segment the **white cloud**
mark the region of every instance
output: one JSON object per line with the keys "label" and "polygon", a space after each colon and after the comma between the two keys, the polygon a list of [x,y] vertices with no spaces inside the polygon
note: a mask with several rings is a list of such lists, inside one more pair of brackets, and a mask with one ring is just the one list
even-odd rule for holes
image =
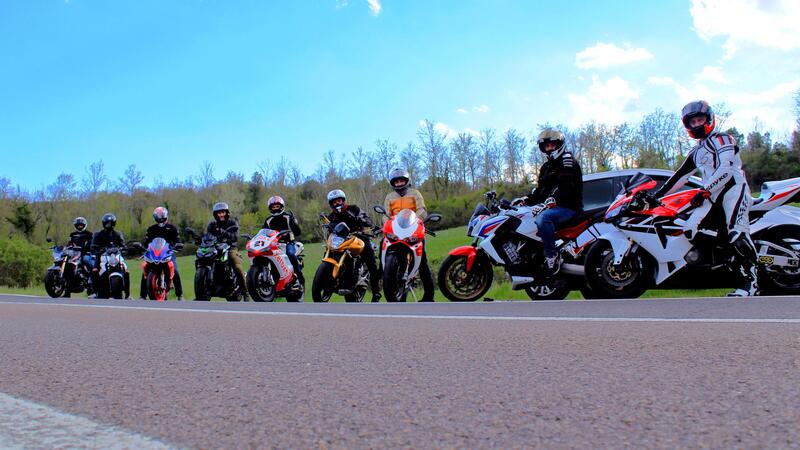
{"label": "white cloud", "polygon": [[381,13],[382,9],[382,6],[379,0],[367,0],[371,13],[373,16],[377,16]]}
{"label": "white cloud", "polygon": [[472,109],[472,111],[481,113],[485,113],[489,111],[489,108],[486,104],[478,106],[473,106]]}
{"label": "white cloud", "polygon": [[613,77],[604,83],[597,76],[593,76],[591,85],[585,94],[568,93],[568,99],[573,108],[573,113],[570,121],[572,126],[595,121],[611,124],[620,123],[633,118],[632,113],[636,108],[636,102],[640,96],[640,89],[632,87],[629,82],[617,76]]}
{"label": "white cloud", "polygon": [[339,9],[347,7],[349,4],[349,0],[336,0],[336,9]]}
{"label": "white cloud", "polygon": [[718,66],[705,66],[702,71],[694,76],[695,83],[700,83],[706,81],[722,84],[731,84],[727,78],[722,72],[722,68]]}
{"label": "white cloud", "polygon": [[643,48],[633,48],[630,43],[624,43],[625,49],[612,44],[598,42],[595,46],[587,48],[575,55],[575,66],[581,69],[604,69],[608,67],[653,59],[654,57],[649,51]]}
{"label": "white cloud", "polygon": [[434,125],[434,129],[439,132],[446,136],[452,134],[456,134],[454,130],[453,130],[447,125],[441,122],[439,122]]}
{"label": "white cloud", "polygon": [[469,111],[465,108],[461,107],[456,110],[457,113],[462,114],[467,114],[468,112]]}
{"label": "white cloud", "polygon": [[703,39],[708,40],[718,36],[726,38],[723,47],[726,52],[723,59],[732,58],[742,44],[753,44],[763,47],[774,48],[785,51],[800,48],[800,3],[796,0],[692,0],[690,11],[695,32]]}

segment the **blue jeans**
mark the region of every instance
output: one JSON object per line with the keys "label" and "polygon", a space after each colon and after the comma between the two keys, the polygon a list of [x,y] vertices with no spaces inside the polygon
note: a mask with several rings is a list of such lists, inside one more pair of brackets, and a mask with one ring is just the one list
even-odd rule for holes
{"label": "blue jeans", "polygon": [[295,272],[298,276],[302,276],[302,272],[299,261],[296,254],[296,244],[293,242],[286,242],[286,253],[292,265]]}
{"label": "blue jeans", "polygon": [[555,230],[557,226],[568,221],[577,215],[577,211],[564,207],[556,206],[544,210],[536,217],[535,222],[538,228],[538,234],[542,240],[544,251],[544,257],[556,257],[555,236]]}
{"label": "blue jeans", "polygon": [[88,254],[84,254],[81,259],[84,266],[90,274],[95,264],[95,260],[93,255]]}

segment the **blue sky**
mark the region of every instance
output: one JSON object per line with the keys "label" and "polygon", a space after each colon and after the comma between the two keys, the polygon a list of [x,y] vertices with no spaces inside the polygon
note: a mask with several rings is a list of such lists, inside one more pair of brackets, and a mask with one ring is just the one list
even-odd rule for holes
{"label": "blue sky", "polygon": [[694,97],[725,104],[734,113],[730,123],[748,131],[756,125],[784,137],[794,126],[791,96],[800,86],[800,1],[698,1],[536,2],[524,0],[368,0],[297,0],[289,2],[198,0],[149,1],[53,0],[0,0],[0,152],[4,160],[0,174],[27,189],[39,189],[64,171],[81,178],[87,165],[101,159],[114,180],[131,163],[141,168],[147,185],[195,175],[205,159],[213,163],[217,177],[231,170],[250,175],[259,163],[285,156],[310,175],[329,148],[344,156],[360,145],[371,149],[375,140],[387,138],[401,146],[414,138],[421,119],[432,119],[447,133],[515,127],[531,136],[539,123],[633,122],[658,107],[674,112]]}

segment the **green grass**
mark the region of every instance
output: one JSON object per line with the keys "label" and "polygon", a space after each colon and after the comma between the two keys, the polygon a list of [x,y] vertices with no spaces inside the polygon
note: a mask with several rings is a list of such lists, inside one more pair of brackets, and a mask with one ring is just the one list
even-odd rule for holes
{"label": "green grass", "polygon": [[[440,264],[451,249],[461,245],[468,245],[472,240],[466,236],[466,226],[447,230],[437,231],[437,237],[428,237],[427,250],[435,279]],[[502,270],[498,269],[492,287],[485,296],[490,298],[499,299],[529,300],[528,296],[522,291],[515,291],[511,289],[511,284],[507,282]],[[645,293],[642,298],[683,297],[710,296],[724,296],[728,289],[707,289],[703,290],[652,290]],[[307,281],[307,288],[310,289],[311,281],[323,255],[323,245],[319,243],[310,243],[305,246],[305,267],[304,271]],[[193,256],[178,257],[178,268],[182,278],[185,298],[194,298],[193,278],[195,270]],[[131,296],[137,299],[139,291],[139,282],[141,275],[141,260],[136,258],[128,258],[128,263],[131,276],[132,291]],[[36,295],[45,296],[44,286],[40,285],[25,289],[0,287],[0,292],[5,293]],[[583,299],[582,295],[578,292],[573,292],[566,298],[574,300]],[[245,269],[249,268],[249,261],[242,252]],[[436,301],[448,301],[437,291]],[[332,302],[342,302],[344,298],[334,295]],[[417,298],[421,298],[422,292],[419,288],[416,293]],[[86,297],[84,293],[75,295],[75,297]],[[310,292],[306,296],[306,301],[310,301]],[[174,299],[174,293],[170,292],[170,297]],[[224,301],[215,297],[214,301]]]}

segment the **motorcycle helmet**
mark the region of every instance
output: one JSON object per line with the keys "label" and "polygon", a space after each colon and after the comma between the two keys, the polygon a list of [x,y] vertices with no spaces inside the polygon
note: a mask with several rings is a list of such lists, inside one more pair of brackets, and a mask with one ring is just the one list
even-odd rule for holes
{"label": "motorcycle helmet", "polygon": [[271,214],[276,215],[281,214],[285,209],[285,202],[283,198],[279,196],[271,196],[268,201],[268,207]]}
{"label": "motorcycle helmet", "polygon": [[[327,200],[330,207],[335,211],[340,212],[347,207],[346,201],[346,197],[345,192],[339,189],[331,190],[327,195]],[[342,203],[334,205],[334,200],[342,199]]]}
{"label": "motorcycle helmet", "polygon": [[[565,136],[561,131],[554,129],[545,129],[538,135],[538,145],[541,152],[545,154],[548,159],[556,159],[560,157],[565,150]],[[548,151],[546,149],[548,143],[556,143],[555,149]]]}
{"label": "motorcycle helmet", "polygon": [[78,231],[82,231],[86,228],[87,224],[87,220],[83,217],[76,217],[73,221],[73,225],[76,230]]}
{"label": "motorcycle helmet", "polygon": [[227,203],[223,202],[218,202],[213,205],[212,212],[213,216],[216,221],[221,221],[216,214],[221,211],[225,213],[224,220],[228,220],[230,213],[229,208]]}
{"label": "motorcycle helmet", "polygon": [[404,169],[399,168],[395,168],[390,171],[387,177],[391,188],[401,196],[405,195],[408,189],[408,185],[410,180],[410,176],[408,171]]}
{"label": "motorcycle helmet", "polygon": [[155,208],[153,212],[153,217],[155,221],[159,226],[164,227],[168,220],[168,210],[164,207],[160,206]]}
{"label": "motorcycle helmet", "polygon": [[[690,137],[697,139],[703,139],[707,137],[714,131],[715,125],[715,116],[713,110],[706,101],[698,100],[689,103],[682,108],[682,122]],[[698,117],[704,117],[705,120],[703,124],[693,127],[690,126],[690,120]]]}
{"label": "motorcycle helmet", "polygon": [[108,230],[110,231],[114,229],[117,220],[115,215],[111,213],[107,213],[102,216],[102,217],[101,221],[103,229]]}

